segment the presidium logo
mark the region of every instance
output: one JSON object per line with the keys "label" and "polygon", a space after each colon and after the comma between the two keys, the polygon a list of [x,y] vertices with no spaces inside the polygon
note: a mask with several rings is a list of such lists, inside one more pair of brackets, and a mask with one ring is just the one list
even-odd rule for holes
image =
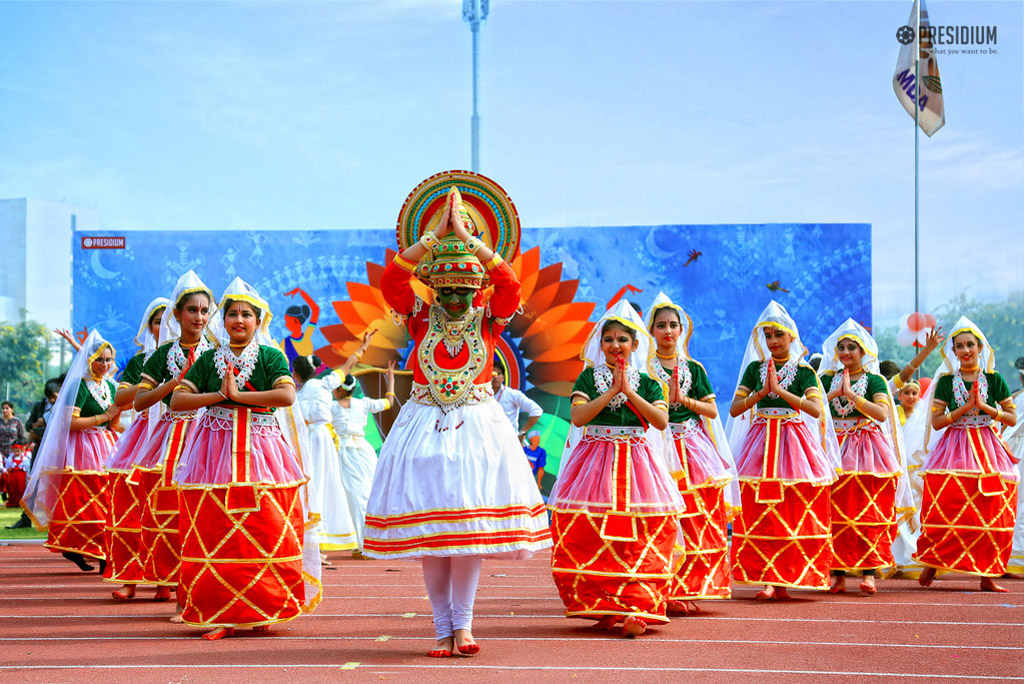
{"label": "presidium logo", "polygon": [[[920,42],[922,46],[937,46],[941,45],[960,46],[956,49],[950,48],[935,49],[937,53],[962,54],[997,54],[996,50],[990,48],[984,49],[965,46],[997,45],[997,26],[938,25],[934,26],[925,25],[920,28]],[[896,35],[898,42],[903,45],[909,45],[914,42],[914,30],[912,26],[904,25],[897,30]]]}
{"label": "presidium logo", "polygon": [[81,239],[81,245],[82,249],[125,249],[126,244],[126,240],[124,236],[114,236],[92,237],[83,236]]}

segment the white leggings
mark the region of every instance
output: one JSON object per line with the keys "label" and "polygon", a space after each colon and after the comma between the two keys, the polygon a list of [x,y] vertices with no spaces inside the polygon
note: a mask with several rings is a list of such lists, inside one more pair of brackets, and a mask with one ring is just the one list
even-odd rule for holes
{"label": "white leggings", "polygon": [[463,555],[450,557],[425,557],[421,559],[424,578],[433,613],[435,629],[438,640],[453,636],[454,630],[459,629],[471,630],[475,595],[481,571],[482,560],[480,556]]}

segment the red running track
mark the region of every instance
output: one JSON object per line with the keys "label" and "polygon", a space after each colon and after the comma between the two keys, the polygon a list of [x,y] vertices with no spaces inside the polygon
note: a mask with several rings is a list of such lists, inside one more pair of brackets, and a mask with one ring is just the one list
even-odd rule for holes
{"label": "red running track", "polygon": [[408,562],[358,561],[334,553],[335,567],[324,572],[325,599],[314,614],[273,628],[269,633],[240,632],[238,637],[208,643],[198,638],[202,630],[168,623],[174,605],[145,600],[152,588],[139,588],[139,599],[127,604],[113,602],[109,592],[115,588],[37,545],[0,546],[0,682],[272,682],[365,681],[466,682],[497,681],[622,682],[623,670],[631,670],[631,681],[716,682],[923,682],[1024,681],[1024,582],[1007,580],[1011,594],[980,593],[975,579],[959,576],[940,580],[928,591],[909,580],[880,581],[880,593],[873,597],[796,592],[794,602],[763,604],[752,600],[756,587],[739,586],[736,600],[703,602],[707,615],[677,619],[632,641],[594,630],[587,621],[565,619],[548,568],[547,553],[525,562],[486,561],[476,605],[475,633],[483,652],[473,658],[430,659],[424,653],[434,644],[430,613],[418,564]]}

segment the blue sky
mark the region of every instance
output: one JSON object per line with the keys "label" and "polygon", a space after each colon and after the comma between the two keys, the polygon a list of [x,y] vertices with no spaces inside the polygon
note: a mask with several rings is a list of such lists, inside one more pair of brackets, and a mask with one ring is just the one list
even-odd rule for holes
{"label": "blue sky", "polygon": [[[0,196],[55,200],[97,208],[106,229],[326,229],[391,228],[407,192],[431,172],[469,166],[470,38],[459,0],[368,2],[61,2],[0,2]],[[892,77],[899,49],[895,34],[910,14],[911,2],[627,2],[494,1],[482,34],[482,170],[509,190],[526,226],[644,225],[689,223],[866,222],[873,224],[875,323],[890,324],[913,307],[913,123],[893,94]],[[922,291],[925,309],[940,305],[961,290],[987,300],[1024,289],[1024,3],[1020,2],[929,2],[933,24],[997,26],[997,55],[939,55],[948,123],[932,138],[921,136]]]}

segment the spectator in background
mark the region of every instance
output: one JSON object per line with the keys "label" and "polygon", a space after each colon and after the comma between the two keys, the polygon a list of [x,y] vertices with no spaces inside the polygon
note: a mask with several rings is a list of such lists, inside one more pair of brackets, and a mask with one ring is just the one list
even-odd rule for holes
{"label": "spectator in background", "polygon": [[26,450],[28,440],[19,440],[12,445],[11,452],[4,461],[4,483],[7,496],[6,508],[20,508],[20,502],[25,490],[30,460],[30,454]]}
{"label": "spectator in background", "polygon": [[[28,431],[27,435],[29,450],[35,450],[41,442],[47,421],[48,421],[62,383],[62,378],[55,378],[47,380],[44,385],[44,397],[33,405],[28,420]],[[19,529],[31,527],[31,522],[26,513],[22,512],[20,519],[11,525],[6,526],[7,529]]]}
{"label": "spectator in background", "polygon": [[12,447],[15,443],[24,444],[27,439],[25,428],[20,419],[15,416],[13,403],[5,400],[0,405],[2,409],[0,416],[0,461],[4,461],[11,453]]}
{"label": "spectator in background", "polygon": [[538,489],[541,489],[546,465],[546,450],[540,447],[540,432],[537,430],[531,430],[527,435],[527,444],[524,448],[524,452],[530,464],[537,483]]}
{"label": "spectator in background", "polygon": [[[495,362],[491,383],[495,399],[498,403],[516,431],[521,443],[525,441],[525,436],[535,426],[543,412],[541,405],[529,398],[521,391],[505,386],[505,371]],[[523,428],[519,428],[519,411],[525,412],[529,415]]]}

